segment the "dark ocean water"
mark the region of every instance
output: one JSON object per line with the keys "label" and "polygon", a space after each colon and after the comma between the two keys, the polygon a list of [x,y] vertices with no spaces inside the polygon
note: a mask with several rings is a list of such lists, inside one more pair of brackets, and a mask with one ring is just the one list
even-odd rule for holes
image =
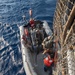
{"label": "dark ocean water", "polygon": [[22,58],[20,46],[20,41],[19,30],[19,26],[23,24],[24,22],[22,18],[23,15],[26,15],[26,19],[29,20],[29,16],[28,12],[29,8],[32,8],[33,10],[33,15],[34,19],[45,20],[49,23],[50,27],[52,28],[53,17],[56,3],[56,0],[0,0],[0,75],[25,75],[25,73],[23,67]]}

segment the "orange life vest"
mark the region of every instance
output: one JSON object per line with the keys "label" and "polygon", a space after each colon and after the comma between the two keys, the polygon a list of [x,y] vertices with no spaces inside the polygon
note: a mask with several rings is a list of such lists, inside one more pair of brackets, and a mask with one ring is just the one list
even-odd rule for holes
{"label": "orange life vest", "polygon": [[48,58],[50,57],[46,57],[44,60],[44,64],[48,67],[52,66],[51,65],[54,61],[55,60]]}

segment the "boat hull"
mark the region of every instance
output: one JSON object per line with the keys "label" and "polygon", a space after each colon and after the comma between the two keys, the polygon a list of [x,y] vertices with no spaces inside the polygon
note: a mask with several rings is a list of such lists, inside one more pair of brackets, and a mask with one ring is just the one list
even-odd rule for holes
{"label": "boat hull", "polygon": [[[33,69],[35,69],[33,65],[34,65],[34,61],[32,56],[34,55],[30,52],[30,51],[25,45],[24,47],[24,43],[22,37],[24,33],[24,26],[20,26],[19,28],[20,30],[20,34],[21,48],[22,52],[23,66],[26,73],[26,75],[38,75],[40,73],[38,73]],[[43,21],[43,28],[44,28],[46,33],[48,36],[53,34],[52,33],[52,32],[47,22],[45,21]],[[42,73],[39,75],[44,75]],[[40,61],[40,63],[41,63],[41,62]],[[39,66],[39,65],[38,64],[38,66]],[[46,73],[46,75],[47,75],[47,74]]]}

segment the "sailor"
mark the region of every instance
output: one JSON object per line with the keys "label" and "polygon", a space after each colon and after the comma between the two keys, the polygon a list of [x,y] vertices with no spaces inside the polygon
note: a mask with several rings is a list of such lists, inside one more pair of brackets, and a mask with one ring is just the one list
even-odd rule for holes
{"label": "sailor", "polygon": [[32,9],[30,7],[29,13],[31,19],[32,17]]}
{"label": "sailor", "polygon": [[39,30],[42,36],[42,40],[44,40],[44,29],[42,25],[40,23]]}
{"label": "sailor", "polygon": [[[51,73],[50,75],[52,75],[52,67],[56,66],[56,61],[57,61],[57,51],[56,51],[56,45],[58,41],[52,40],[52,38],[49,36],[49,38],[47,38],[44,40],[45,41],[49,39],[53,41],[54,44],[55,44],[55,46],[54,45],[50,45],[50,42],[49,45],[50,47],[46,47],[44,48],[44,52],[43,53],[44,55],[48,54],[51,57],[51,59],[53,59],[54,60],[50,68],[50,73]],[[50,38],[51,38],[51,39]],[[52,44],[52,43],[51,44]],[[51,47],[51,48],[50,48]]]}
{"label": "sailor", "polygon": [[33,52],[32,49],[30,37],[29,32],[27,28],[25,28],[24,31],[24,35],[22,37],[24,46],[25,46],[32,52]]}
{"label": "sailor", "polygon": [[22,37],[24,45],[24,46],[28,43],[28,39],[27,38],[29,35],[27,28],[25,28],[24,31],[24,33]]}
{"label": "sailor", "polygon": [[39,45],[42,43],[43,39],[42,38],[42,34],[38,28],[36,31],[36,38],[38,42],[38,46]]}
{"label": "sailor", "polygon": [[27,44],[27,40],[24,34],[22,37],[24,46]]}
{"label": "sailor", "polygon": [[43,49],[52,49],[53,47],[54,42],[53,41],[53,36],[49,36],[45,38],[42,43]]}
{"label": "sailor", "polygon": [[35,22],[31,17],[29,23],[30,23],[30,27],[34,27],[35,26]]}
{"label": "sailor", "polygon": [[31,34],[32,45],[34,52],[34,60],[35,64],[33,65],[37,66],[37,56],[39,52],[39,48],[37,38],[36,34],[36,30],[37,29],[33,28],[32,27]]}
{"label": "sailor", "polygon": [[27,38],[29,35],[29,33],[27,27],[26,29],[25,27],[24,32]]}
{"label": "sailor", "polygon": [[44,50],[43,54],[49,54],[52,59],[54,59],[55,53],[55,52],[56,51],[47,49],[45,50]]}
{"label": "sailor", "polygon": [[32,17],[32,9],[30,9],[29,12],[30,18],[30,22],[29,20],[30,27],[34,27],[35,26],[35,22],[33,18]]}
{"label": "sailor", "polygon": [[33,46],[36,45],[36,31],[33,27],[30,31],[32,43]]}
{"label": "sailor", "polygon": [[52,75],[52,65],[54,61],[55,60],[51,58],[49,54],[44,58],[43,63],[44,61],[44,70],[45,72],[49,71],[49,75]]}
{"label": "sailor", "polygon": [[43,54],[47,53],[52,57],[50,58],[54,58],[55,60],[57,53],[58,46],[57,48],[58,40],[57,38],[57,40],[53,40],[53,36],[49,36],[49,37],[44,39],[43,43],[42,43],[44,51]]}
{"label": "sailor", "polygon": [[30,39],[29,32],[27,28],[25,28],[24,31],[25,36],[27,40],[27,43],[30,44],[31,44]]}

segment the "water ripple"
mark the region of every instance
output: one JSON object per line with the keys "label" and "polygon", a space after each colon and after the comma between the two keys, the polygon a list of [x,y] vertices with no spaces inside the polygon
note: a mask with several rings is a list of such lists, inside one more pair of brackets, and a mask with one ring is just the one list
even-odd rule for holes
{"label": "water ripple", "polygon": [[55,5],[56,1],[54,0],[0,0],[0,75],[2,74],[5,75],[25,75],[25,73],[23,67],[22,58],[20,44],[19,26],[20,26],[25,22],[22,20],[22,16],[25,15],[26,15],[26,19],[29,20],[29,16],[28,11],[30,7],[33,9],[33,15],[34,13],[33,17],[36,19],[42,20],[46,20],[49,24],[51,28],[52,27],[53,15],[54,15]]}

